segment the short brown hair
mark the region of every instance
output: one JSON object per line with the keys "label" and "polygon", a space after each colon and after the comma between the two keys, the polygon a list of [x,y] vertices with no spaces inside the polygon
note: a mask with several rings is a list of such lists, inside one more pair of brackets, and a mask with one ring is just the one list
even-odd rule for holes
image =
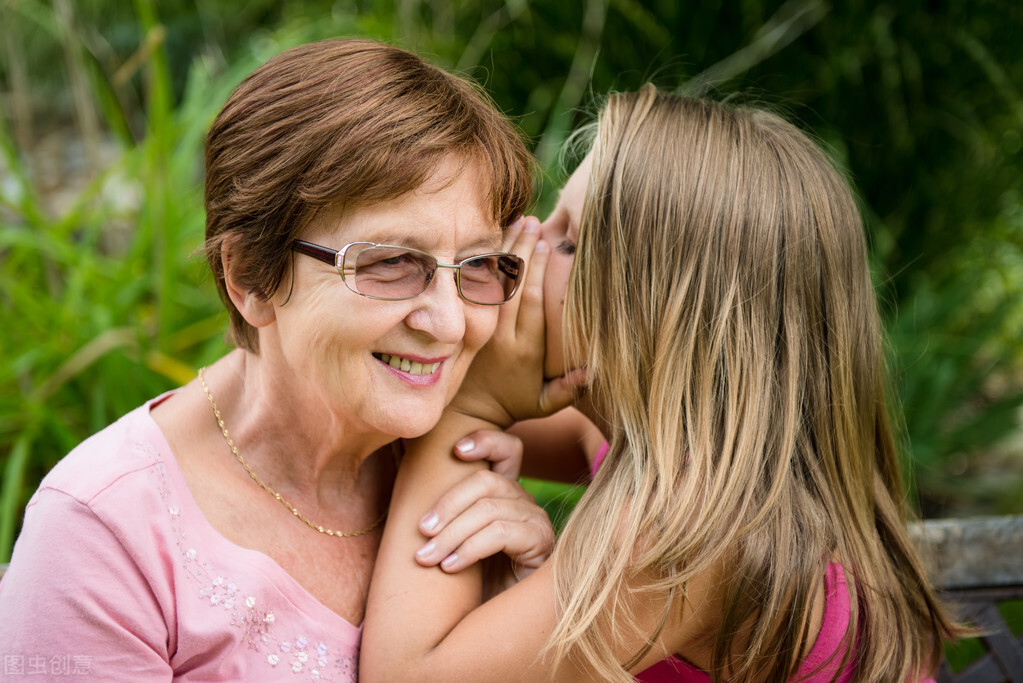
{"label": "short brown hair", "polygon": [[503,227],[523,213],[531,199],[532,159],[513,126],[476,84],[448,73],[399,48],[365,39],[334,39],[297,46],[278,55],[249,75],[232,93],[207,135],[205,160],[206,256],[231,317],[231,332],[237,346],[258,352],[258,337],[227,296],[220,250],[225,238],[237,239],[241,246],[232,270],[241,285],[265,297],[273,296],[286,274],[292,240],[322,211],[328,208],[344,210],[397,198],[422,186],[442,159],[452,154],[481,166],[481,181],[493,218]]}

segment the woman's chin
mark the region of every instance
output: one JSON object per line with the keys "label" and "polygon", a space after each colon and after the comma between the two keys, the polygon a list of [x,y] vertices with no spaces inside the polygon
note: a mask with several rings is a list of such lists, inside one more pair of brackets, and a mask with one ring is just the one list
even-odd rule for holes
{"label": "woman's chin", "polygon": [[433,410],[412,415],[395,416],[391,421],[391,425],[386,431],[397,438],[410,439],[420,437],[428,433],[440,420],[443,410]]}

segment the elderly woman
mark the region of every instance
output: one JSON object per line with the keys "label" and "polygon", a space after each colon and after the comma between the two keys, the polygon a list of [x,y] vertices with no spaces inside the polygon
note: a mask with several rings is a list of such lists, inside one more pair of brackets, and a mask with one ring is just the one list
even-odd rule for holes
{"label": "elderly woman", "polygon": [[[524,260],[504,248],[530,255],[539,236],[535,219],[506,236],[503,229],[519,217],[530,199],[530,157],[512,127],[474,87],[404,51],[371,41],[337,40],[295,47],[265,64],[238,87],[213,124],[206,146],[207,257],[228,312],[236,349],[199,373],[195,382],[155,398],[81,444],[48,475],[29,504],[21,535],[0,591],[0,651],[55,674],[74,671],[112,680],[277,680],[284,675],[321,680],[354,680],[367,591],[401,449],[398,439],[422,435],[433,427],[457,390],[473,357],[494,331],[499,311],[525,276]],[[546,543],[539,507],[514,492],[506,492],[493,515],[515,526],[521,547]],[[480,545],[514,551],[513,543],[491,538]]]}

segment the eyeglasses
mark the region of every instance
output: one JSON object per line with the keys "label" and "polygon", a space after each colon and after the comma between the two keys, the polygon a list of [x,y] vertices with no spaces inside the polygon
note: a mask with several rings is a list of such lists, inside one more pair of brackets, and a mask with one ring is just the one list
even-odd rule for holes
{"label": "eyeglasses", "polygon": [[296,239],[291,246],[293,250],[334,266],[350,290],[367,298],[391,301],[411,299],[425,292],[433,280],[438,268],[454,269],[458,294],[467,302],[484,305],[498,305],[510,300],[516,290],[525,266],[523,259],[511,253],[491,253],[470,257],[456,264],[442,264],[432,255],[413,248],[367,242],[352,242],[337,250]]}

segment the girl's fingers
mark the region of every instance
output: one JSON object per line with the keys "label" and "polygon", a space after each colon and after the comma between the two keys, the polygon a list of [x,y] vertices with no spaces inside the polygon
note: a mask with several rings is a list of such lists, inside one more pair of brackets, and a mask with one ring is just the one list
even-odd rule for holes
{"label": "girl's fingers", "polygon": [[[421,520],[419,526],[420,532],[427,537],[435,537],[480,501],[491,501],[501,499],[527,499],[532,502],[531,498],[518,483],[488,470],[480,470],[467,477],[447,491]],[[461,520],[463,524],[472,517]],[[480,511],[473,513],[478,515]]]}
{"label": "girl's fingers", "polygon": [[503,551],[517,564],[527,567],[538,567],[550,554],[554,541],[553,529],[545,513],[535,503],[520,499],[486,499],[479,501],[447,526],[443,531],[424,545],[416,554],[416,561],[425,566],[440,565],[446,572],[457,572],[480,560]]}
{"label": "girl's fingers", "polygon": [[526,216],[517,220],[507,232],[505,240],[506,250],[516,254],[528,260],[536,243],[540,237],[540,222],[536,217]]}
{"label": "girl's fingers", "polygon": [[[529,278],[529,274],[533,267],[533,255],[540,236],[540,223],[535,217],[521,218],[509,229],[505,244],[507,250],[526,260],[526,274],[520,275],[523,279],[518,288],[523,289],[525,283]],[[522,295],[520,291],[509,301],[502,305],[499,315],[499,324],[494,336],[514,339]]]}
{"label": "girl's fingers", "polygon": [[515,253],[514,247],[515,243],[519,236],[527,216],[520,216],[515,220],[505,229],[502,244],[502,250],[505,251]]}
{"label": "girl's fingers", "polygon": [[522,288],[517,319],[516,336],[532,343],[536,343],[542,348],[545,332],[545,315],[543,298],[544,294],[544,280],[546,267],[550,253],[549,246],[545,241],[538,241],[535,246]]}
{"label": "girl's fingers", "polygon": [[586,368],[577,368],[560,377],[545,382],[539,400],[538,410],[543,415],[549,415],[573,404],[577,397],[584,389],[587,381]]}
{"label": "girl's fingers", "polygon": [[[512,244],[509,249],[513,253],[523,258],[526,262],[526,272],[522,275],[523,279],[518,285],[521,291],[531,280],[531,274],[535,268],[535,254],[537,245],[541,242],[540,224],[537,218],[530,216],[523,219]],[[521,293],[504,305],[505,309],[510,306],[517,312],[521,298]]]}
{"label": "girl's fingers", "polygon": [[454,451],[456,456],[466,461],[488,460],[491,465],[491,471],[508,479],[514,481],[518,479],[523,457],[523,444],[521,439],[511,434],[495,430],[481,430],[469,435],[455,444]]}

